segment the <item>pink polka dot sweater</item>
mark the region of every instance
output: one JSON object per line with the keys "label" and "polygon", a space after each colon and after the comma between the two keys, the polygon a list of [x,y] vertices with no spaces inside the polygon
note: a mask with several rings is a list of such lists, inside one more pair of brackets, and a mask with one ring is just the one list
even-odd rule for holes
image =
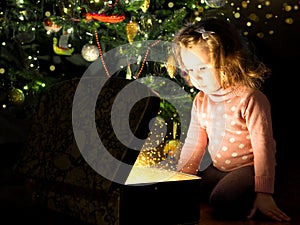
{"label": "pink polka dot sweater", "polygon": [[198,93],[194,100],[191,115],[191,121],[185,142],[181,151],[179,168],[183,167],[180,171],[195,174],[198,169],[206,149],[208,149],[212,159],[213,165],[221,171],[230,171],[248,165],[254,165],[255,175],[255,192],[274,193],[275,163],[275,157],[276,145],[273,136],[270,106],[268,99],[261,91],[241,86],[237,87],[220,90],[213,94],[208,95],[202,92]]}

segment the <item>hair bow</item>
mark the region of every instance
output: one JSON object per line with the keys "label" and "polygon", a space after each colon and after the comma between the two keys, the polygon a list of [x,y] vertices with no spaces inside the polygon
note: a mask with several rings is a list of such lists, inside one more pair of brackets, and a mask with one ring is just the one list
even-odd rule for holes
{"label": "hair bow", "polygon": [[212,31],[207,31],[203,28],[205,27],[201,27],[195,30],[196,32],[201,34],[203,39],[205,39],[209,38],[210,33],[211,34],[212,34],[216,33]]}

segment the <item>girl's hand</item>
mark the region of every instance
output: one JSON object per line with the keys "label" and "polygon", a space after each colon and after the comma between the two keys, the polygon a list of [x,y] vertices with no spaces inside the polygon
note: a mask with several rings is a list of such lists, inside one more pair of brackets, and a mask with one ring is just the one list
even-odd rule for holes
{"label": "girl's hand", "polygon": [[277,221],[289,221],[292,219],[288,216],[278,208],[271,194],[265,193],[257,193],[256,198],[254,202],[253,208],[248,216],[248,219],[251,219],[254,215],[257,210],[258,210],[262,213],[268,217]]}

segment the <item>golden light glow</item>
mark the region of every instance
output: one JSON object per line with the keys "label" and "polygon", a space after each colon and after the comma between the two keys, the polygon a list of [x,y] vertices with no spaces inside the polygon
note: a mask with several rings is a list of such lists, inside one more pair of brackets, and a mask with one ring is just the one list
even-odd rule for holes
{"label": "golden light glow", "polygon": [[237,13],[234,13],[234,17],[236,18],[240,18],[240,16],[241,16],[239,12],[235,12]]}
{"label": "golden light glow", "polygon": [[55,66],[53,65],[52,64],[49,68],[50,71],[54,71],[55,70]]}
{"label": "golden light glow", "polygon": [[248,3],[245,1],[243,1],[242,0],[241,5],[243,8],[247,8],[248,7]]}
{"label": "golden light glow", "polygon": [[286,18],[285,21],[285,23],[290,24],[294,23],[293,22],[293,18]]}
{"label": "golden light glow", "polygon": [[255,13],[251,13],[249,16],[249,19],[256,22],[260,19],[259,18]]}
{"label": "golden light glow", "polygon": [[270,19],[273,18],[273,14],[269,13],[268,13],[265,15],[266,19]]}
{"label": "golden light glow", "polygon": [[257,37],[262,38],[264,37],[264,33],[260,32],[258,34],[257,32]]}
{"label": "golden light glow", "polygon": [[285,11],[288,12],[292,10],[292,6],[290,5],[285,5],[284,8]]}

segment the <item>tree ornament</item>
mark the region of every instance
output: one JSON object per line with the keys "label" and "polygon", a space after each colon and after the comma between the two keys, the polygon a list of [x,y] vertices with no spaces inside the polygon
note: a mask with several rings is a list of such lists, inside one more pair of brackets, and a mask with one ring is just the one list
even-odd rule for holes
{"label": "tree ornament", "polygon": [[68,43],[69,33],[67,32],[62,32],[64,33],[60,36],[59,41],[58,43],[59,47],[67,49],[68,47]]}
{"label": "tree ornament", "polygon": [[55,33],[61,30],[62,26],[58,25],[53,22],[51,18],[45,18],[43,22],[43,25],[46,30],[51,32]]}
{"label": "tree ornament", "polygon": [[146,13],[150,5],[150,0],[144,0],[143,4],[141,6],[142,11],[145,13]]}
{"label": "tree ornament", "polygon": [[69,33],[66,32],[60,36],[59,41],[58,41],[56,37],[53,37],[53,49],[56,54],[61,55],[71,55],[73,53],[74,49],[73,47],[71,48],[68,47],[68,43]]}
{"label": "tree ornament", "polygon": [[87,43],[89,44],[85,44],[82,48],[82,51],[81,52],[82,56],[86,61],[91,62],[95,61],[99,56],[99,51],[97,46],[90,43]]}
{"label": "tree ornament", "polygon": [[127,23],[126,26],[126,32],[129,43],[132,44],[133,42],[134,37],[136,36],[139,29],[139,27],[138,23],[134,21],[131,21]]}
{"label": "tree ornament", "polygon": [[205,0],[205,2],[209,7],[214,8],[218,8],[222,7],[226,4],[226,0]]}
{"label": "tree ornament", "polygon": [[96,20],[102,22],[113,23],[117,23],[122,22],[125,18],[125,16],[123,15],[107,15],[104,13],[98,14],[100,13],[85,13],[85,18],[87,21]]}
{"label": "tree ornament", "polygon": [[173,55],[170,55],[168,58],[167,62],[166,67],[168,74],[171,77],[169,78],[174,78],[174,77],[176,70],[176,63],[175,59]]}
{"label": "tree ornament", "polygon": [[14,88],[10,90],[8,94],[8,98],[9,102],[13,104],[14,105],[20,105],[24,102],[25,98],[25,96],[22,90],[17,88]]}

